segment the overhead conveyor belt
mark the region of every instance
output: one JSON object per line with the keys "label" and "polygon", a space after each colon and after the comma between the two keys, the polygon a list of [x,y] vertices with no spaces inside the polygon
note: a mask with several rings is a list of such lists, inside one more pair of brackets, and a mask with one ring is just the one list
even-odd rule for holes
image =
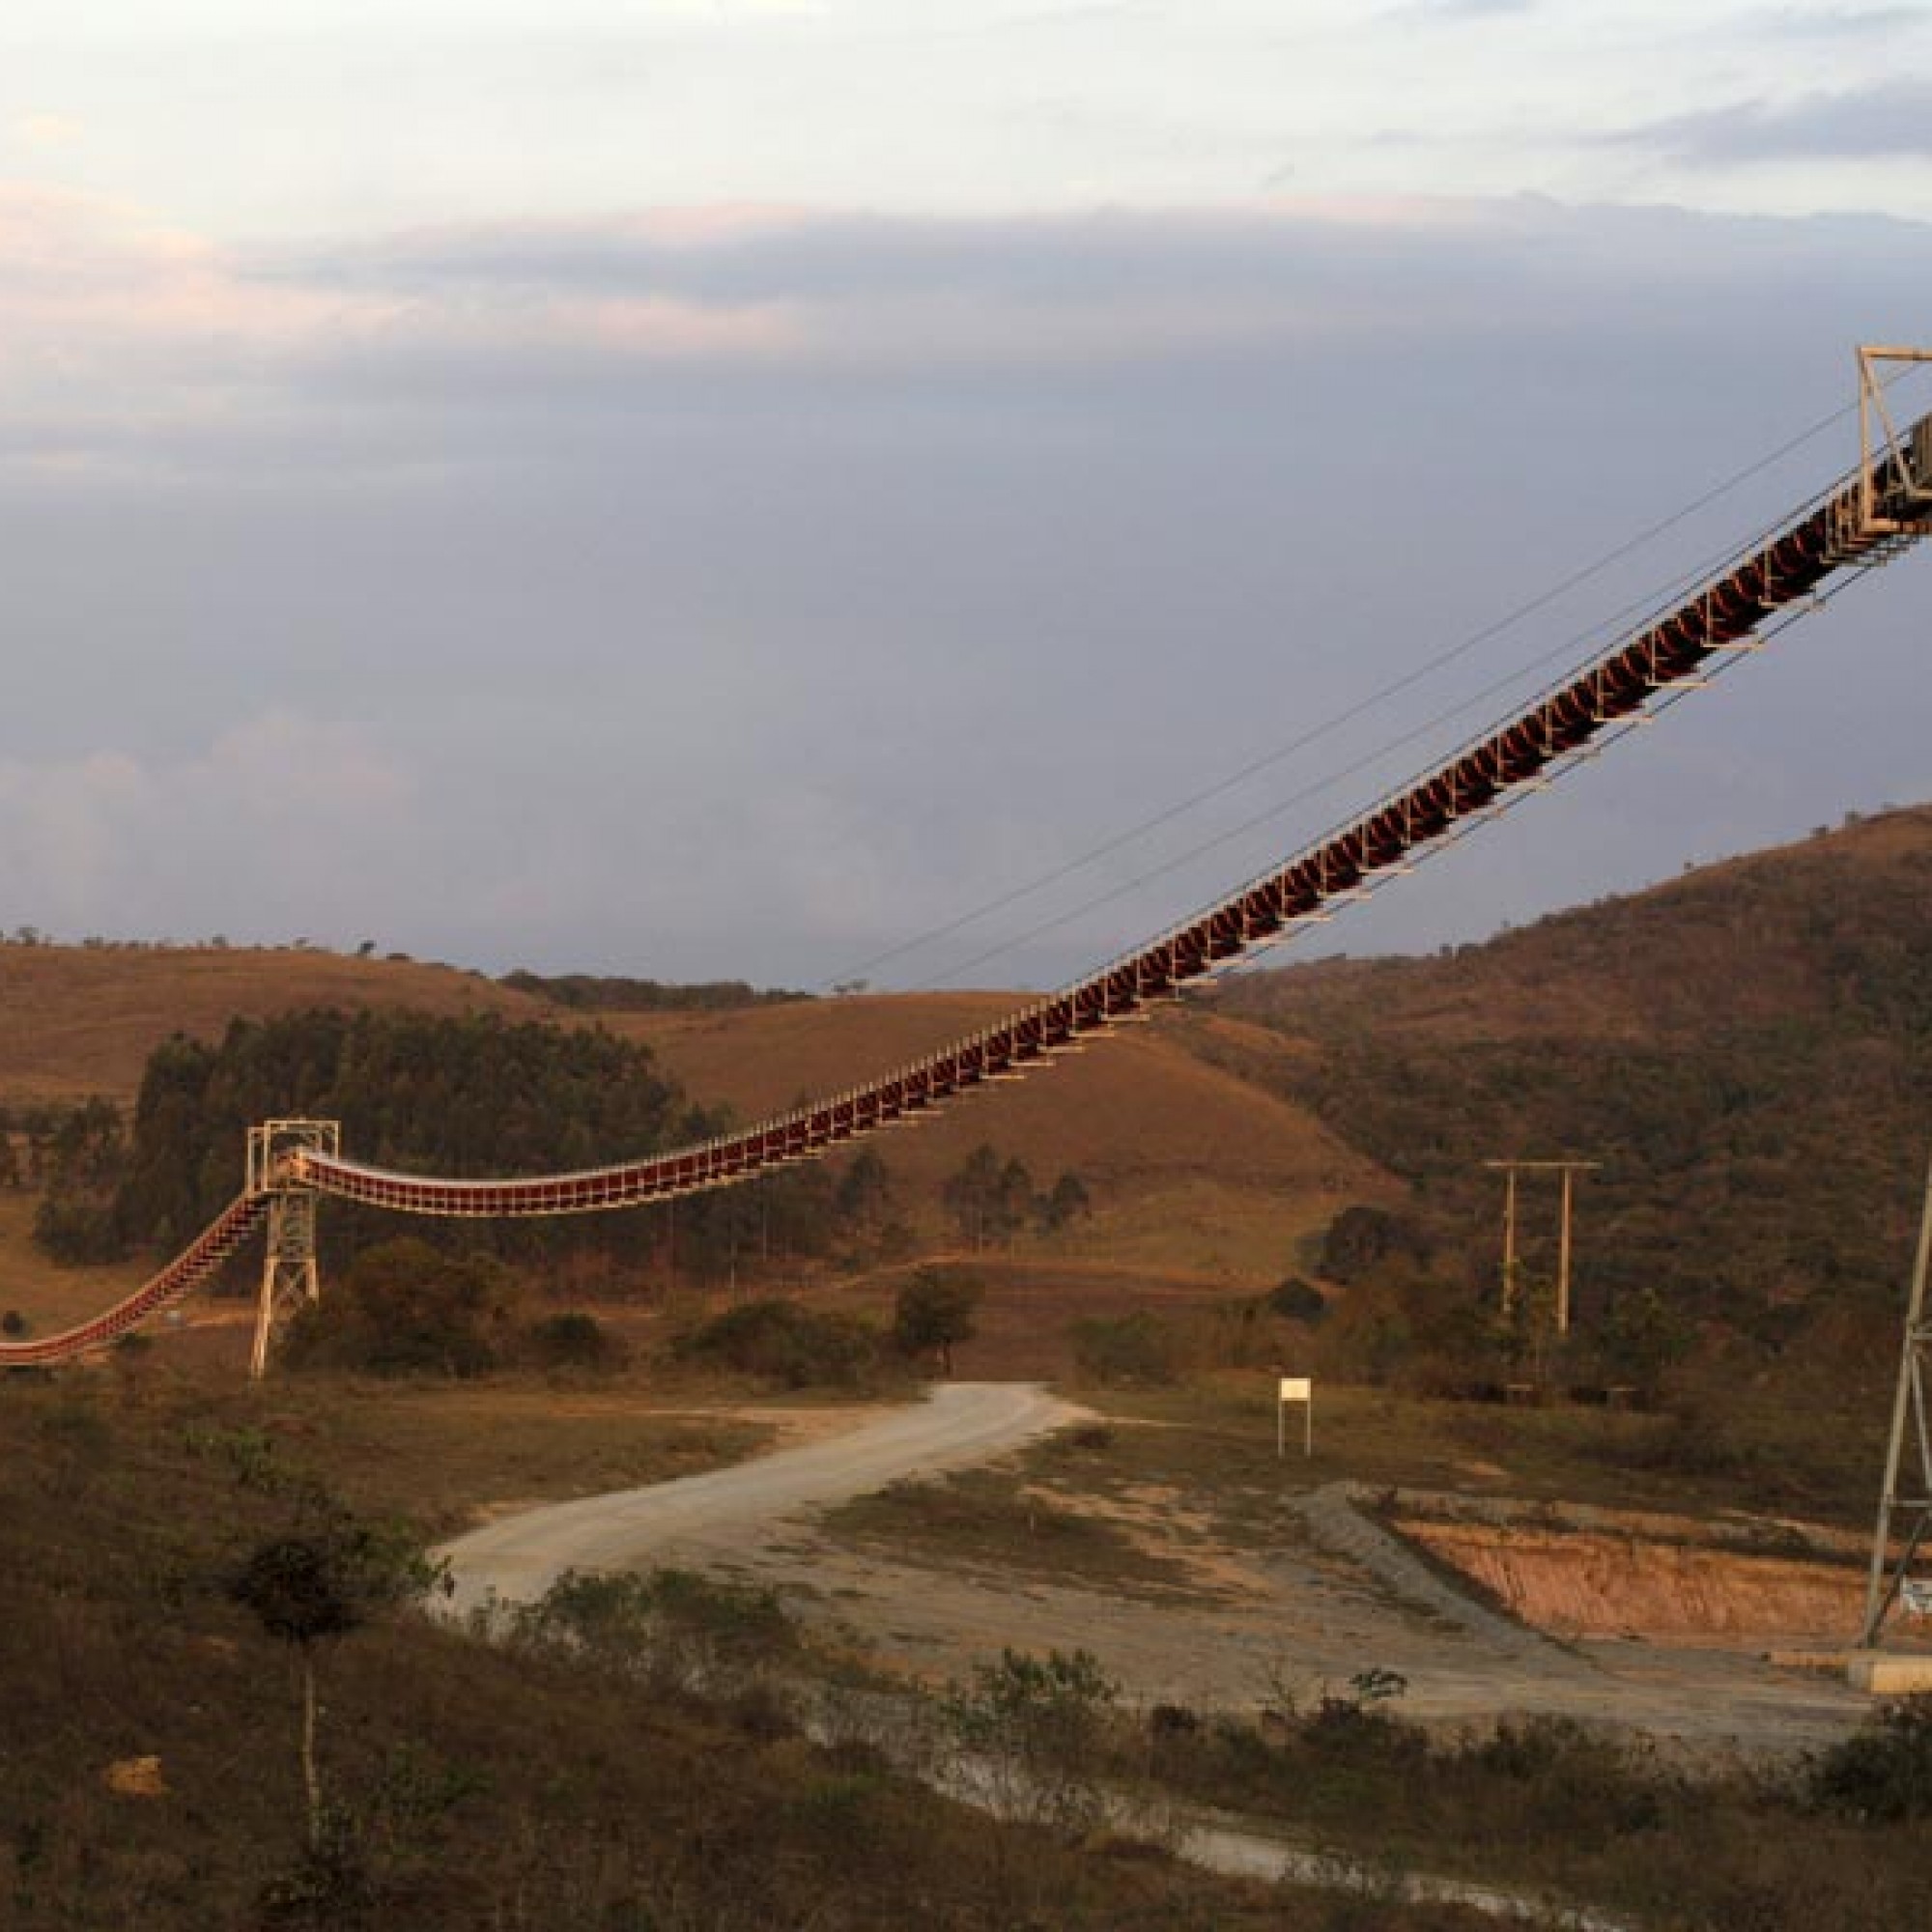
{"label": "overhead conveyor belt", "polygon": [[1582,750],[1607,729],[1642,716],[1660,696],[1683,688],[1716,654],[1747,645],[1767,619],[1816,595],[1836,573],[1867,567],[1924,531],[1932,501],[1914,479],[1932,476],[1932,416],[1926,417],[1883,459],[1861,468],[1760,546],[1743,554],[1676,608],[1349,826],[1236,890],[1216,905],[1060,992],[1021,1007],[1009,1017],[844,1093],[688,1148],[580,1172],[524,1179],[458,1179],[409,1175],[304,1151],[291,1156],[289,1178],[329,1194],[407,1213],[485,1218],[601,1211],[724,1186],[782,1164],[812,1157],[888,1125],[916,1119],[990,1080],[1013,1076],[1107,1029],[1285,933]]}
{"label": "overhead conveyor belt", "polygon": [[[1014,1077],[1175,996],[1185,986],[1276,940],[1456,831],[1691,683],[1718,654],[1748,647],[1768,620],[1816,598],[1833,579],[1870,567],[1932,529],[1932,415],[1893,432],[1873,368],[1882,359],[1932,360],[1924,351],[1861,351],[1863,461],[1850,476],[1731,562],[1677,606],[1357,819],[1232,893],[1218,903],[1059,992],[1025,1004],[1005,1019],[846,1092],[693,1146],[584,1171],[537,1177],[474,1179],[410,1175],[344,1159],[325,1145],[294,1145],[251,1172],[250,1188],[171,1264],[134,1294],[90,1321],[50,1337],[0,1344],[0,1368],[54,1361],[104,1345],[203,1284],[273,1202],[308,1192],[331,1195],[392,1210],[443,1217],[493,1218],[603,1211],[710,1190],[828,1151],[889,1125],[916,1121],[980,1085]],[[1888,432],[1875,449],[1871,418]]]}

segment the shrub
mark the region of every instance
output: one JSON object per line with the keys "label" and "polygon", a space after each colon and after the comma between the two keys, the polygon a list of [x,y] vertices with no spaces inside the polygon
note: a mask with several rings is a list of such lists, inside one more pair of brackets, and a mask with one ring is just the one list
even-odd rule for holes
{"label": "shrub", "polygon": [[1179,1340],[1169,1326],[1151,1314],[1137,1312],[1122,1318],[1091,1318],[1074,1322],[1070,1330],[1076,1362],[1084,1377],[1103,1384],[1169,1385],[1179,1378],[1180,1368]]}
{"label": "shrub", "polygon": [[1327,1313],[1327,1302],[1319,1290],[1300,1277],[1288,1277],[1264,1298],[1264,1306],[1269,1313],[1312,1325],[1321,1321]]}
{"label": "shrub", "polygon": [[897,1293],[892,1339],[900,1352],[910,1357],[936,1353],[942,1374],[952,1375],[953,1346],[971,1339],[976,1331],[975,1315],[983,1296],[983,1285],[976,1276],[926,1266],[917,1269]]}
{"label": "shrub", "polygon": [[1858,1733],[1826,1750],[1809,1765],[1808,1795],[1817,1808],[1890,1822],[1932,1817],[1932,1693],[1910,1696],[1882,1706]]}
{"label": "shrub", "polygon": [[733,1307],[679,1338],[674,1351],[683,1358],[705,1360],[791,1388],[827,1384],[848,1386],[859,1383],[876,1359],[876,1340],[870,1328],[847,1316],[810,1311],[793,1301],[774,1297]]}
{"label": "shrub", "polygon": [[668,1690],[718,1693],[753,1684],[758,1667],[796,1649],[797,1633],[773,1591],[715,1580],[687,1570],[664,1568],[645,1574],[566,1572],[537,1604],[517,1606],[510,1614],[510,1642],[580,1659],[598,1668]]}
{"label": "shrub", "polygon": [[610,1370],[620,1365],[625,1354],[621,1344],[595,1317],[581,1311],[566,1311],[538,1320],[526,1332],[527,1346],[537,1364],[548,1369]]}
{"label": "shrub", "polygon": [[978,1759],[1003,1813],[1072,1834],[1092,1829],[1104,1809],[1098,1776],[1106,1721],[1119,1691],[1091,1652],[1051,1650],[1041,1659],[1005,1648],[998,1662],[976,1664],[970,1687],[952,1687],[942,1706],[946,1723],[960,1747]]}
{"label": "shrub", "polygon": [[290,1329],[285,1350],[290,1366],[328,1366],[385,1376],[442,1376],[460,1378],[485,1374],[497,1365],[511,1287],[503,1264],[485,1255],[448,1255],[410,1236],[381,1244],[358,1255],[334,1292],[301,1311]]}

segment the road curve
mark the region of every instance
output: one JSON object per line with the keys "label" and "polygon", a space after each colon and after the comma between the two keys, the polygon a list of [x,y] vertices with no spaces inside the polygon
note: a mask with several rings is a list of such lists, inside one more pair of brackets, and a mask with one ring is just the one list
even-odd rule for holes
{"label": "road curve", "polygon": [[448,1608],[458,1616],[493,1597],[509,1603],[536,1600],[566,1570],[611,1570],[637,1566],[673,1538],[781,1519],[804,1508],[837,1503],[904,1477],[921,1476],[992,1458],[1078,1418],[1083,1412],[1032,1383],[948,1383],[935,1387],[922,1403],[894,1410],[842,1435],[738,1464],[652,1486],[528,1509],[470,1531],[440,1548],[455,1585]]}

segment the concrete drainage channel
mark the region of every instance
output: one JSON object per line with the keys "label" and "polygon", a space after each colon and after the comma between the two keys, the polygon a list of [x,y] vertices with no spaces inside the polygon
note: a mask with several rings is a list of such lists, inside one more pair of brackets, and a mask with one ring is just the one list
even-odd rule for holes
{"label": "concrete drainage channel", "polygon": [[1294,1507],[1319,1546],[1351,1560],[1403,1601],[1452,1622],[1500,1654],[1523,1658],[1549,1656],[1563,1651],[1552,1639],[1488,1607],[1444,1579],[1407,1545],[1363,1513],[1377,1492],[1362,1484],[1345,1481],[1328,1484],[1295,1499]]}

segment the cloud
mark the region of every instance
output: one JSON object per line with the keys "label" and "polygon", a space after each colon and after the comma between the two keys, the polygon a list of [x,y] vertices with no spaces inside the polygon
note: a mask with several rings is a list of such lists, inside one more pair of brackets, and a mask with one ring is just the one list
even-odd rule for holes
{"label": "cloud", "polygon": [[[1883,220],[1750,221],[1539,201],[1289,199],[1217,209],[945,220],[746,208],[353,236],[299,251],[221,249],[138,210],[15,189],[5,196],[0,511],[14,678],[0,724],[0,905],[52,930],[362,937],[467,961],[811,981],[1087,849],[1268,749],[1314,734],[1252,782],[1015,912],[1011,931],[1107,892],[1123,895],[974,976],[1060,979],[1326,826],[1501,700],[1470,694],[1571,650],[1581,629],[1806,495],[1844,455],[1823,440],[1630,564],[1348,732],[1321,722],[1668,512],[1850,396],[1850,343],[1897,337],[1932,308],[1932,251],[1923,227]],[[1908,564],[1858,601],[1890,616],[1816,658],[1819,683],[1779,686],[1781,652],[1750,667],[1765,714],[1731,699],[1648,736],[1689,749],[1653,782],[1522,815],[1547,841],[1390,899],[1381,936],[1433,944],[1673,865],[1688,825],[1769,836],[1927,789],[1919,664]],[[1704,716],[1752,747],[1725,813],[1696,789]],[[1008,927],[995,921],[906,968],[935,978]]]}
{"label": "cloud", "polygon": [[39,151],[72,147],[86,136],[85,125],[74,118],[51,112],[36,112],[17,116],[9,125],[8,131],[13,140],[23,147]]}
{"label": "cloud", "polygon": [[353,895],[344,892],[357,869],[379,863],[415,801],[410,778],[360,729],[270,709],[225,727],[195,753],[174,760],[104,749],[67,758],[0,757],[0,819],[9,831],[0,874],[0,898],[40,909],[41,923],[71,937],[96,931],[136,937],[224,930],[288,937],[330,917],[353,924]]}
{"label": "cloud", "polygon": [[1809,93],[1785,101],[1751,100],[1642,125],[1609,137],[1615,141],[1651,148],[1680,160],[1710,164],[1751,164],[1794,160],[1923,159],[1932,156],[1932,82],[1914,79],[1887,82],[1857,90]]}
{"label": "cloud", "polygon": [[1927,14],[1923,5],[1889,5],[1868,7],[1783,8],[1768,9],[1743,22],[1746,31],[1756,37],[1771,36],[1792,41],[1824,42],[1860,42],[1922,29],[1927,25]]}

